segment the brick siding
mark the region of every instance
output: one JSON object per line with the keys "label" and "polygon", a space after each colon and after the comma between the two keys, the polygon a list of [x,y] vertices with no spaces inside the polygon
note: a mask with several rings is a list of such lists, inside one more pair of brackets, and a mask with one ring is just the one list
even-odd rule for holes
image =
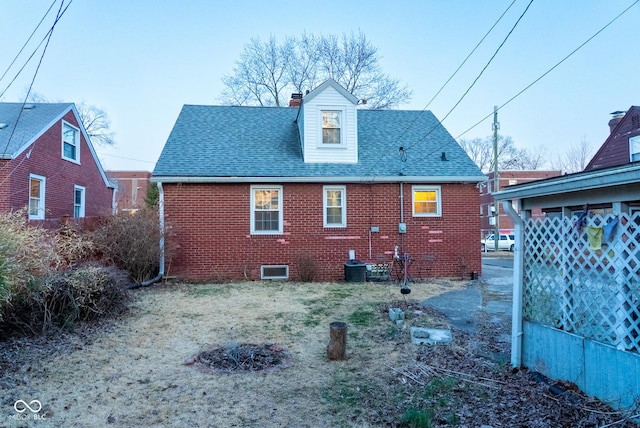
{"label": "brick siding", "polygon": [[[192,280],[231,279],[260,279],[260,265],[289,265],[289,277],[294,280],[299,278],[296,260],[301,253],[310,253],[317,263],[318,273],[316,279],[329,281],[344,279],[344,263],[348,260],[348,250],[354,250],[358,260],[375,263],[381,255],[391,261],[396,245],[418,261],[426,253],[435,257],[430,275],[440,277],[470,277],[472,272],[481,272],[481,256],[477,239],[479,232],[479,192],[474,184],[441,184],[442,216],[434,218],[418,218],[412,216],[412,184],[404,184],[404,212],[407,234],[398,234],[398,225],[400,221],[399,184],[348,184],[346,188],[347,228],[323,228],[323,184],[296,184],[283,184],[283,201],[284,225],[282,234],[266,235],[251,235],[250,230],[250,184],[164,184],[167,235],[166,242],[168,248],[177,248],[172,260],[168,261],[166,274]],[[372,226],[379,227],[379,232],[370,232]]]}
{"label": "brick siding", "polygon": [[[29,200],[29,174],[36,174],[46,178],[45,199],[45,216],[47,220],[59,219],[65,216],[74,216],[74,185],[85,187],[85,216],[90,217],[111,214],[112,190],[106,186],[83,135],[80,136],[80,164],[63,160],[61,154],[62,122],[58,121],[34,143],[16,158],[0,165],[0,196],[9,193],[9,204],[0,205],[3,211],[27,208]],[[78,128],[74,114],[70,110],[63,119]],[[11,176],[4,182],[7,173]]]}

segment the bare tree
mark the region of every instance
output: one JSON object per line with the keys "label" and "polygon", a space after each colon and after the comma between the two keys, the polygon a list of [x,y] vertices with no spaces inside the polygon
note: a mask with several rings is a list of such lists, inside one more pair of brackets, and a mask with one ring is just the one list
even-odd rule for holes
{"label": "bare tree", "polygon": [[285,105],[290,92],[303,92],[314,88],[320,82],[330,78],[342,85],[348,91],[360,99],[367,100],[366,109],[386,109],[395,107],[410,100],[411,91],[394,79],[383,73],[379,63],[380,57],[377,50],[361,33],[338,36],[333,35],[316,37],[312,35],[303,34],[300,38],[288,38],[280,45],[272,35],[265,44],[255,37],[245,47],[231,74],[223,77],[222,81],[225,86],[220,99],[225,103],[235,105]]}
{"label": "bare tree", "polygon": [[584,136],[579,143],[572,146],[565,152],[557,155],[556,159],[551,162],[553,169],[561,170],[565,173],[573,173],[583,171],[594,154],[594,148],[592,144],[587,141]]}
{"label": "bare tree", "polygon": [[[107,113],[102,109],[93,105],[87,104],[83,101],[75,104],[78,114],[88,136],[93,144],[98,145],[115,145],[114,134],[111,130],[111,124]],[[27,98],[28,102],[35,103],[51,103],[46,96],[36,92],[31,92]]]}
{"label": "bare tree", "polygon": [[[498,167],[502,170],[535,170],[541,168],[545,163],[545,156],[544,149],[540,148],[532,152],[522,148],[517,148],[513,140],[510,136],[498,136]],[[486,173],[494,170],[494,160],[493,137],[489,136],[484,138],[475,138],[470,140],[462,139],[458,142],[467,154],[482,171]]]}
{"label": "bare tree", "polygon": [[112,145],[115,143],[114,134],[111,130],[110,119],[105,111],[93,105],[86,104],[85,102],[81,102],[75,105],[78,113],[89,138],[94,145]]}

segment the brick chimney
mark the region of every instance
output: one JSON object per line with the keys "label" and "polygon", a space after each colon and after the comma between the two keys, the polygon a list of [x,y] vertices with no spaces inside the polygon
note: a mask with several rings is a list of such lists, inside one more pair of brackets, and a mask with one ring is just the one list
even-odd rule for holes
{"label": "brick chimney", "polygon": [[608,124],[610,128],[610,134],[612,133],[614,129],[617,125],[623,118],[625,116],[626,112],[622,111],[617,111],[610,113],[612,116],[611,120],[608,123]]}
{"label": "brick chimney", "polygon": [[289,105],[291,107],[297,107],[301,105],[302,103],[302,93],[292,93]]}

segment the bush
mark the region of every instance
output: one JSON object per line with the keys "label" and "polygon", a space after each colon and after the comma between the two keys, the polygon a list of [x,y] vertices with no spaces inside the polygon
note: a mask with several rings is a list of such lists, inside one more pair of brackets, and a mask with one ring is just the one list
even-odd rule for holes
{"label": "bush", "polygon": [[92,237],[106,258],[112,260],[115,265],[121,269],[129,272],[132,281],[141,282],[154,277],[159,269],[160,250],[159,243],[161,237],[158,213],[156,209],[140,209],[133,214],[127,213],[121,213],[110,217],[94,231]]}
{"label": "bush", "polygon": [[129,295],[128,288],[127,274],[114,267],[107,267],[96,265],[84,265],[64,271],[54,272],[41,279],[33,281],[29,292],[17,297],[12,305],[6,308],[4,320],[0,324],[0,330],[5,336],[18,332],[29,335],[48,332],[55,328],[72,329],[78,321],[91,321],[121,313],[125,310]]}
{"label": "bush", "polygon": [[305,282],[313,282],[317,274],[318,269],[316,259],[310,253],[306,252],[302,252],[297,255],[296,259],[296,263],[300,281]]}
{"label": "bush", "polygon": [[8,309],[13,305],[29,299],[32,294],[37,291],[37,278],[45,276],[54,271],[60,266],[61,260],[55,250],[55,246],[47,232],[43,229],[28,225],[24,211],[0,214],[0,323]]}

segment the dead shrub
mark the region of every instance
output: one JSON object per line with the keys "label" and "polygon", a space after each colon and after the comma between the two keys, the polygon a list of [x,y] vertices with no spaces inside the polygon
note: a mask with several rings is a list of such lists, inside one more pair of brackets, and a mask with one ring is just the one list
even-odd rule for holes
{"label": "dead shrub", "polygon": [[71,329],[80,321],[93,321],[101,318],[117,316],[126,309],[129,296],[127,274],[117,268],[94,265],[83,265],[64,271],[52,272],[44,278],[34,282],[30,293],[19,296],[7,310],[3,322],[0,322],[0,331],[5,336],[17,333],[28,335],[46,333],[56,328]]}
{"label": "dead shrub", "polygon": [[313,255],[307,252],[302,252],[297,255],[296,260],[296,264],[300,281],[305,282],[313,282],[315,279],[318,271],[317,262]]}
{"label": "dead shrub", "polygon": [[54,232],[53,238],[55,245],[55,250],[61,261],[61,268],[72,268],[78,265],[91,262],[103,262],[100,264],[109,264],[99,247],[92,238],[91,233],[78,227],[71,225],[64,225]]}
{"label": "dead shrub", "polygon": [[117,267],[128,272],[133,282],[142,282],[155,276],[159,270],[160,250],[159,244],[161,237],[158,213],[155,209],[147,208],[139,210],[133,214],[127,213],[120,213],[106,219],[92,234],[92,239],[106,258],[110,259]]}
{"label": "dead shrub", "polygon": [[13,305],[29,299],[32,294],[37,291],[38,285],[37,278],[45,276],[60,266],[61,260],[55,250],[55,246],[48,232],[42,228],[30,226],[27,222],[25,212],[21,211],[0,214],[0,323],[6,312]]}

